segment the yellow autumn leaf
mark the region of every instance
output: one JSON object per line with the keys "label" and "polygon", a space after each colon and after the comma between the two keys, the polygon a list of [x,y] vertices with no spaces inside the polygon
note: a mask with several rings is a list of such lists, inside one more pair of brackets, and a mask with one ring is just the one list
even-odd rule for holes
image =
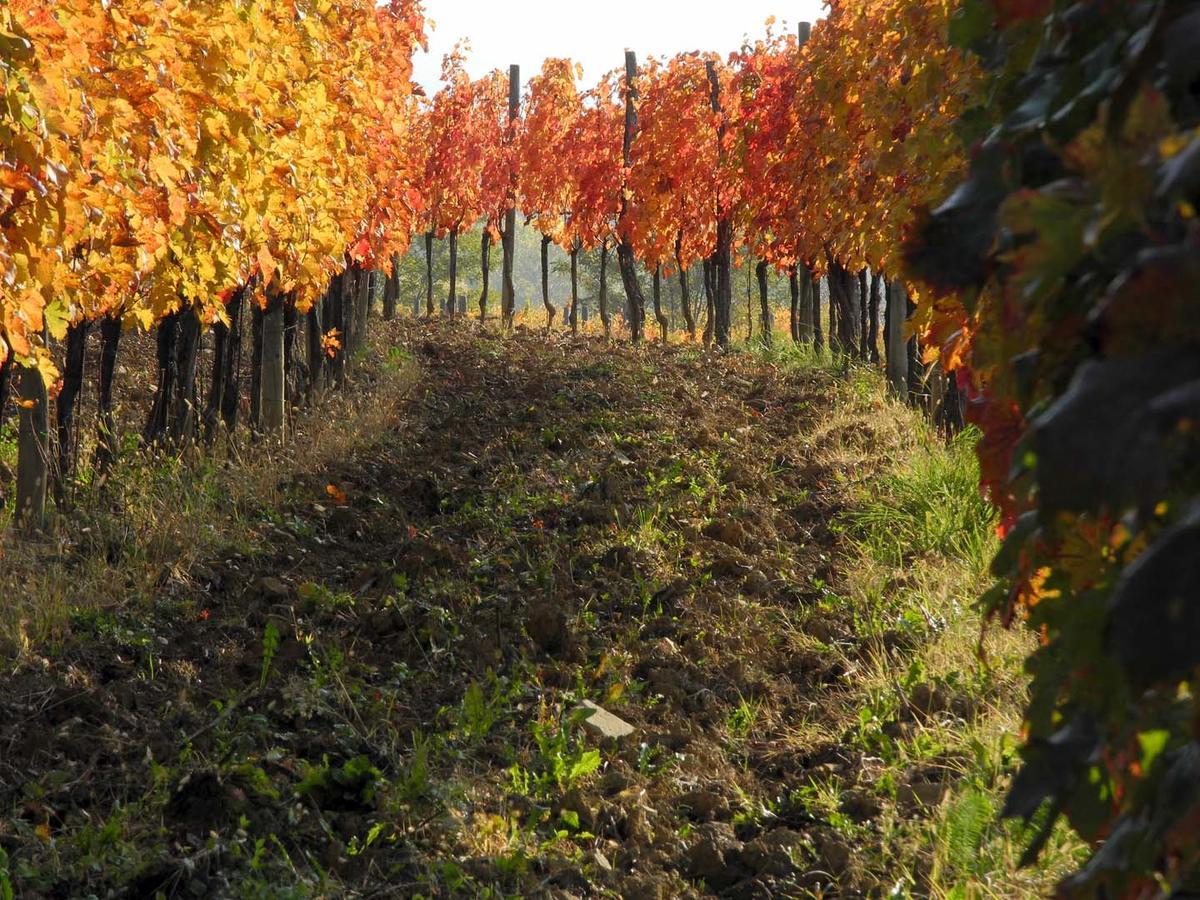
{"label": "yellow autumn leaf", "polygon": [[169,157],[162,155],[156,155],[151,158],[150,163],[150,168],[153,173],[164,182],[171,186],[177,185],[178,177],[178,172],[175,165]]}

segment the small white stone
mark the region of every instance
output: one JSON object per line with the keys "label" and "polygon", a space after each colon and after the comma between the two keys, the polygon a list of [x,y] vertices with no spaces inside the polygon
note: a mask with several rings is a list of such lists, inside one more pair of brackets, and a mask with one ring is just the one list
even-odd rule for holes
{"label": "small white stone", "polygon": [[582,724],[599,737],[618,741],[634,733],[634,726],[611,713],[589,700],[584,700],[578,709],[588,713]]}

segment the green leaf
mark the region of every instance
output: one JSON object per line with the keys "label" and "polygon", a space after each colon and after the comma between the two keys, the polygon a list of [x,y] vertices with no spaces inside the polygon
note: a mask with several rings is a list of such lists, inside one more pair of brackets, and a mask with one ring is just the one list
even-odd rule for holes
{"label": "green leaf", "polygon": [[584,753],[572,766],[569,772],[568,781],[573,782],[577,779],[593,773],[599,768],[601,761],[600,751],[594,749]]}
{"label": "green leaf", "polygon": [[0,847],[0,900],[14,900],[14,891],[9,877],[8,858],[6,851]]}
{"label": "green leaf", "polygon": [[994,17],[988,3],[983,0],[965,0],[951,19],[949,25],[950,44],[963,49],[968,49],[985,39],[994,31]]}
{"label": "green leaf", "polygon": [[68,308],[66,302],[56,301],[47,305],[43,312],[46,327],[50,335],[57,340],[63,340],[66,336],[70,320]]}
{"label": "green leaf", "polygon": [[1140,765],[1143,773],[1148,773],[1156,760],[1166,748],[1170,739],[1170,731],[1163,729],[1159,729],[1140,733],[1137,738],[1141,749]]}

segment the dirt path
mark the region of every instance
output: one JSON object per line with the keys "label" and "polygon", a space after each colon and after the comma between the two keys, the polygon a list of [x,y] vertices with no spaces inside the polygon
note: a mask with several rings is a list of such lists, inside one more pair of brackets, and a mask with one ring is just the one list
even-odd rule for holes
{"label": "dirt path", "polygon": [[[16,897],[471,896],[774,897],[873,893],[887,882],[813,803],[814,786],[836,778],[850,819],[867,825],[881,810],[870,790],[873,760],[841,738],[850,723],[844,700],[867,646],[848,615],[822,602],[839,577],[835,514],[876,463],[864,459],[876,438],[865,416],[825,428],[832,382],[823,375],[785,377],[750,360],[717,360],[683,349],[641,351],[522,334],[506,342],[476,332],[412,328],[407,344],[423,375],[396,431],[380,435],[375,451],[290,481],[285,508],[254,513],[269,523],[271,546],[225,552],[164,591],[153,608],[76,614],[66,647],[0,682],[0,886],[6,866]],[[595,701],[634,727],[617,742],[598,737],[571,713],[582,700]],[[885,635],[883,643],[902,655],[903,635]]]}

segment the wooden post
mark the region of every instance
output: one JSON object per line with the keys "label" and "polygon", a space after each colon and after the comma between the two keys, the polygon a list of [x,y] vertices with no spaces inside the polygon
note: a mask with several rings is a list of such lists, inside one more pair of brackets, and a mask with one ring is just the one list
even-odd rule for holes
{"label": "wooden post", "polygon": [[[327,362],[323,340],[324,334],[324,312],[325,298],[320,298],[313,303],[307,314],[307,356],[308,366],[307,401],[309,406],[317,406],[324,392],[324,378]],[[326,298],[329,292],[327,288]]]}
{"label": "wooden post", "polygon": [[706,309],[706,316],[703,334],[703,343],[706,348],[711,347],[714,338],[715,318],[715,302],[716,282],[714,261],[716,257],[710,257],[703,260],[702,265],[703,281]]}
{"label": "wooden post", "polygon": [[338,327],[342,337],[342,347],[339,359],[338,378],[339,388],[344,386],[346,375],[351,365],[351,358],[356,339],[354,333],[354,314],[357,280],[355,265],[349,265],[345,271],[341,286],[342,293],[339,305],[339,314]]}
{"label": "wooden post", "polygon": [[[814,278],[806,263],[797,272],[800,280],[798,302],[798,310],[793,337],[799,343],[813,343],[816,350],[820,348],[820,313],[819,280]],[[798,27],[798,49],[803,48],[811,38],[812,26],[811,22],[801,21]]]}
{"label": "wooden post", "polygon": [[824,342],[821,317],[821,278],[814,274],[811,278],[811,285],[812,333],[814,350],[819,353],[824,349]]}
{"label": "wooden post", "polygon": [[7,410],[7,401],[9,396],[11,385],[11,377],[13,366],[13,358],[10,352],[0,364],[0,425],[4,424],[6,420]]}
{"label": "wooden post", "polygon": [[759,290],[762,339],[763,346],[769,349],[772,345],[773,319],[769,295],[769,264],[764,260],[759,260],[755,272]]}
{"label": "wooden post", "polygon": [[602,240],[600,250],[598,300],[599,313],[601,320],[605,339],[611,338],[611,320],[608,307],[608,283],[607,278],[609,251],[609,239],[606,235]]}
{"label": "wooden post", "polygon": [[73,453],[76,448],[74,421],[77,402],[83,387],[86,362],[86,345],[91,323],[85,320],[69,326],[66,341],[66,355],[62,386],[56,404],[57,448],[56,501],[61,504],[65,501],[67,483],[73,473],[74,464]]}
{"label": "wooden post", "polygon": [[[642,341],[645,315],[645,300],[637,274],[637,264],[631,242],[624,228],[619,228],[618,261],[623,284],[627,298],[630,317],[631,338],[634,343]],[[627,171],[632,161],[632,148],[638,127],[637,108],[637,80],[638,70],[636,52],[625,50],[626,100],[623,146],[623,160]],[[628,213],[628,201],[623,190],[621,199],[620,220],[623,225]]]}
{"label": "wooden post", "polygon": [[358,316],[359,296],[363,272],[357,263],[350,263],[346,270],[343,285],[343,296],[341,310],[341,329],[344,349],[343,362],[343,374],[350,368],[359,345]]}
{"label": "wooden post", "polygon": [[120,340],[122,333],[122,321],[119,311],[106,317],[101,323],[102,349],[101,353],[98,394],[98,444],[95,457],[95,466],[100,473],[107,473],[116,459],[118,443],[113,405],[113,386]]}
{"label": "wooden post", "polygon": [[169,439],[174,443],[189,442],[195,437],[195,411],[197,406],[196,381],[199,347],[202,336],[200,322],[193,309],[181,310],[176,349],[176,380],[168,430]]}
{"label": "wooden post", "polygon": [[282,439],[285,435],[286,425],[286,399],[284,343],[284,311],[285,299],[276,286],[268,287],[268,301],[262,317],[261,406],[261,421],[264,432]]}
{"label": "wooden post", "polygon": [[[928,413],[932,412],[928,382],[929,367],[923,362],[918,338],[915,333],[908,338],[907,345],[908,367],[908,400],[911,405],[922,405]],[[917,307],[905,289],[903,312],[905,323],[911,319]]]}
{"label": "wooden post", "polygon": [[798,343],[807,344],[812,342],[812,320],[813,316],[812,307],[812,281],[811,274],[806,266],[798,265],[795,270],[798,283],[798,309],[795,338]]}
{"label": "wooden post", "polygon": [[871,280],[869,295],[869,325],[867,337],[870,362],[876,366],[880,363],[879,344],[879,319],[880,305],[882,298],[882,280],[879,272],[873,272]]}
{"label": "wooden post", "polygon": [[367,341],[367,333],[373,285],[373,271],[360,268],[358,274],[358,286],[354,314],[354,339],[356,351],[365,348]]}
{"label": "wooden post", "polygon": [[447,315],[452,319],[456,313],[457,295],[458,236],[458,226],[451,230],[449,237],[449,280],[447,310]]}
{"label": "wooden post", "polygon": [[[515,252],[516,210],[516,173],[514,169],[510,178],[509,207],[506,213],[502,239],[502,320],[505,327],[511,328],[515,309],[514,260]],[[506,140],[510,146],[515,137],[516,123],[520,115],[520,96],[521,88],[520,69],[518,65],[511,65],[509,77],[509,126]]]}
{"label": "wooden post", "polygon": [[143,439],[146,444],[151,445],[161,441],[165,434],[170,420],[171,403],[174,394],[177,377],[177,347],[180,312],[176,311],[165,315],[158,321],[156,337],[157,381],[151,413],[143,433]]}
{"label": "wooden post", "polygon": [[390,321],[395,318],[397,301],[399,294],[399,276],[401,261],[399,254],[394,254],[391,261],[392,265],[391,272],[386,281],[382,302],[382,316],[385,321]]}
{"label": "wooden post", "polygon": [[480,322],[486,322],[489,293],[490,265],[490,253],[492,242],[492,233],[485,224],[481,240],[481,292],[479,302]]}
{"label": "wooden post", "polygon": [[[213,352],[207,400],[201,416],[201,425],[205,443],[211,443],[215,436],[217,424],[220,419],[221,404],[224,394],[226,364],[229,354],[229,346],[232,329],[221,320],[212,324],[213,344]],[[240,298],[240,292],[235,292],[234,298]]]}
{"label": "wooden post", "polygon": [[[722,210],[717,199],[716,204],[717,223],[716,234],[716,247],[712,262],[714,283],[715,311],[715,338],[718,346],[723,349],[729,349],[732,333],[732,227],[727,210]],[[718,130],[718,155],[721,165],[725,162],[725,138],[727,127],[724,118],[719,77],[714,63],[710,62],[705,66],[710,87],[710,101],[712,110],[720,119]]]}
{"label": "wooden post", "polygon": [[263,340],[263,309],[256,297],[251,303],[251,340],[249,398],[249,422],[251,430],[257,435],[262,431],[262,362]]}
{"label": "wooden post", "polygon": [[21,367],[19,391],[21,400],[19,420],[16,516],[21,530],[28,534],[44,530],[46,522],[46,498],[49,468],[49,402],[47,388],[40,370],[35,367]]}
{"label": "wooden post", "polygon": [[352,357],[357,345],[356,324],[356,301],[359,282],[358,275],[358,267],[356,263],[348,262],[342,285],[342,298],[340,310],[341,315],[340,330],[342,335],[343,353],[343,372],[350,367]]}
{"label": "wooden post", "polygon": [[[793,269],[793,282],[798,281],[792,288],[793,302],[797,309],[793,326],[793,339],[799,343],[811,343],[820,326],[814,319],[819,319],[819,294],[814,292],[814,285],[819,293],[819,285],[813,277],[806,264]],[[812,24],[807,21],[801,21],[798,26],[798,48],[803,48],[811,38]],[[818,310],[814,316],[814,302]]]}
{"label": "wooden post", "polygon": [[[326,387],[343,385],[347,348],[344,324],[345,296],[345,286],[350,278],[349,270],[344,270],[333,277],[327,294],[322,313],[322,326],[326,333],[336,331],[339,340],[332,357],[327,357],[326,372]],[[258,311],[259,330],[261,333],[261,309],[256,303],[251,308]],[[257,350],[252,353],[252,359],[259,360],[261,355]],[[252,409],[258,408],[252,402]]]}
{"label": "wooden post", "polygon": [[556,311],[550,300],[549,291],[549,249],[553,239],[543,233],[540,244],[540,265],[542,302],[547,315],[546,327],[548,331],[552,329]]}
{"label": "wooden post", "polygon": [[578,258],[581,247],[581,243],[577,238],[572,247],[570,254],[571,278],[571,304],[569,316],[570,327],[573,334],[578,334],[578,309],[579,305],[578,286]]}
{"label": "wooden post", "polygon": [[828,249],[826,250],[827,270],[826,281],[828,288],[828,318],[827,325],[829,346],[832,353],[837,354],[843,351],[841,340],[842,335],[840,321],[843,303],[842,293],[844,286],[841,276],[841,271]]}
{"label": "wooden post", "polygon": [[[301,327],[299,314],[294,302],[285,303],[284,314],[285,408],[288,413],[299,404],[301,367],[297,347]],[[366,334],[365,320],[362,334]],[[373,278],[373,271],[369,275]]]}
{"label": "wooden post", "polygon": [[752,278],[753,274],[751,266],[751,258],[748,252],[746,260],[746,303],[747,323],[748,327],[747,334],[747,341],[753,339],[754,333],[752,298]]}
{"label": "wooden post", "polygon": [[864,267],[859,272],[857,276],[858,284],[859,328],[859,359],[870,360],[870,348],[869,344],[870,330],[870,297],[868,268]]}
{"label": "wooden post", "polygon": [[886,367],[887,379],[893,393],[900,399],[906,401],[908,397],[908,355],[904,333],[904,322],[906,318],[907,296],[903,284],[895,279],[887,282],[886,299],[885,328]]}
{"label": "wooden post", "polygon": [[790,305],[789,314],[789,332],[793,343],[800,343],[800,320],[801,290],[797,267],[794,265],[789,268],[788,275]]}
{"label": "wooden post", "polygon": [[431,230],[425,233],[424,240],[426,263],[426,305],[425,314],[427,318],[433,318],[434,312],[433,259],[435,232]]}

